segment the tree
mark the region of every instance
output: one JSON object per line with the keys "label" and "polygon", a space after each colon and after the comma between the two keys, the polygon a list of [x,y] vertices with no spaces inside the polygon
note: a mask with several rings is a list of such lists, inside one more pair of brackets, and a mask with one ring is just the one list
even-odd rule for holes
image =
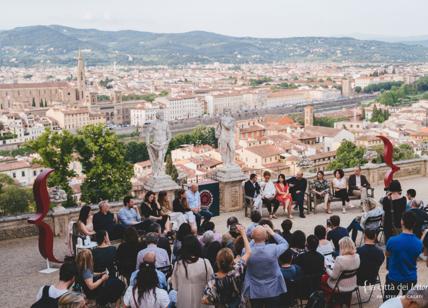
{"label": "tree", "polygon": [[183,134],[179,134],[172,138],[168,148],[168,154],[173,150],[178,148],[183,145],[187,144],[191,144],[198,145],[207,144],[212,146],[216,148],[217,146],[217,139],[215,136],[215,129],[210,127],[199,126],[193,129],[191,133]]}
{"label": "tree", "polygon": [[149,157],[146,144],[143,142],[138,142],[132,141],[125,145],[126,152],[125,153],[125,160],[130,163],[134,164],[138,162],[144,161],[149,159]]}
{"label": "tree", "polygon": [[75,138],[69,131],[65,130],[60,132],[47,129],[43,134],[33,141],[29,142],[28,147],[33,151],[39,154],[40,158],[33,161],[37,163],[55,170],[49,177],[49,186],[60,186],[67,194],[68,200],[62,205],[67,206],[73,206],[75,203],[72,197],[72,191],[69,182],[72,177],[76,176],[75,172],[69,168],[72,161],[72,155],[74,151]]}
{"label": "tree", "polygon": [[357,146],[353,143],[351,141],[343,140],[340,145],[336,152],[336,159],[329,164],[327,168],[329,170],[349,168],[364,164],[366,162],[363,157],[365,152],[364,148]]}
{"label": "tree", "polygon": [[178,171],[174,165],[172,161],[171,155],[167,155],[166,160],[166,165],[165,170],[166,174],[170,175],[173,180],[176,181],[178,177]]}
{"label": "tree", "polygon": [[[397,146],[394,146],[393,156],[393,160],[396,161],[412,159],[417,157],[412,146],[408,144],[401,144]],[[384,155],[383,157],[384,145],[380,145],[373,148],[378,154],[378,156],[375,161],[377,163],[384,163]]]}
{"label": "tree", "polygon": [[16,185],[6,185],[2,190],[0,194],[0,207],[2,215],[8,215],[28,212],[33,201],[33,195],[31,190],[29,189],[22,188]]}
{"label": "tree", "polygon": [[355,90],[356,93],[360,93],[362,90],[361,86],[356,86],[354,90]]}
{"label": "tree", "polygon": [[89,125],[79,130],[76,139],[76,149],[79,155],[79,160],[82,165],[82,170],[86,177],[84,182],[81,187],[82,195],[82,200],[89,203],[97,203],[102,200],[118,200],[128,193],[132,187],[130,180],[133,175],[133,169],[132,165],[125,161],[125,148],[123,144],[118,141],[118,136],[103,125],[98,125]]}
{"label": "tree", "polygon": [[169,94],[169,92],[165,90],[162,90],[159,94],[159,96],[164,97],[164,96],[168,96]]}
{"label": "tree", "polygon": [[48,105],[46,98],[44,101],[44,107],[47,107]]}
{"label": "tree", "polygon": [[388,119],[390,115],[389,111],[385,109],[378,109],[375,104],[370,121],[373,122],[375,122],[382,123]]}
{"label": "tree", "polygon": [[36,104],[34,96],[32,99],[32,107],[36,107]]}
{"label": "tree", "polygon": [[40,99],[40,101],[39,106],[42,107],[43,107],[44,103],[43,104],[43,99]]}

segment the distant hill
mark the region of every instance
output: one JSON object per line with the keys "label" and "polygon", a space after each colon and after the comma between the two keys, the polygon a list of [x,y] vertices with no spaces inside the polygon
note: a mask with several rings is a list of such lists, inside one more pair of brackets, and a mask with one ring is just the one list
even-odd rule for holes
{"label": "distant hill", "polygon": [[86,49],[85,60],[90,65],[100,65],[111,64],[115,61],[120,64],[173,65],[192,63],[209,63],[213,62],[230,63],[259,63],[305,61],[331,61],[340,62],[344,61],[363,62],[417,62],[428,61],[428,46],[418,42],[394,43],[370,40],[359,40],[347,37],[336,38],[330,37],[320,37],[268,38],[234,37],[199,31],[169,34],[154,33],[128,30],[122,31],[102,31],[95,29],[79,29],[56,25],[50,26],[29,26],[0,31],[0,66],[24,66],[48,63],[55,65],[74,65],[77,49]]}

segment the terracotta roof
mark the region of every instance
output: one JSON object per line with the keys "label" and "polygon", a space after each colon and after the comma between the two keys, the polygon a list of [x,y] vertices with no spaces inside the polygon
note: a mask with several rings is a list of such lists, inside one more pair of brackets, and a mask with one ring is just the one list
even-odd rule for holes
{"label": "terracotta roof", "polygon": [[285,151],[281,148],[275,145],[261,145],[259,146],[255,146],[246,148],[246,150],[251,152],[259,156],[264,157],[268,157],[280,154],[284,152]]}
{"label": "terracotta roof", "polygon": [[245,128],[240,129],[240,133],[247,133],[259,131],[264,131],[265,129],[264,127],[257,125],[252,125],[254,126],[250,126]]}
{"label": "terracotta roof", "polygon": [[20,169],[29,168],[36,168],[40,166],[36,165],[33,165],[27,161],[15,161],[0,162],[0,172],[9,171]]}
{"label": "terracotta roof", "polygon": [[305,127],[304,132],[307,133],[312,134],[315,136],[320,136],[333,137],[337,135],[341,130],[341,129],[332,128],[328,127],[316,126],[313,126],[309,127]]}
{"label": "terracotta roof", "polygon": [[3,89],[20,89],[39,88],[59,88],[70,87],[70,85],[66,82],[59,82],[51,83],[45,82],[47,83],[16,83],[4,84],[0,84],[0,90]]}

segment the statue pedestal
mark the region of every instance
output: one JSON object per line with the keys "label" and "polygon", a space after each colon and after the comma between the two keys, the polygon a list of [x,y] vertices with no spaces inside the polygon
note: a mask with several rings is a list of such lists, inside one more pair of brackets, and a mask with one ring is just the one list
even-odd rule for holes
{"label": "statue pedestal", "polygon": [[174,191],[180,188],[178,184],[172,180],[172,178],[168,175],[163,175],[161,176],[154,176],[150,178],[147,182],[145,182],[143,186],[145,191],[152,191],[156,193],[160,192],[161,191]]}
{"label": "statue pedestal", "polygon": [[214,177],[219,183],[219,188],[220,194],[219,198],[220,204],[220,210],[224,212],[238,211],[242,209],[243,205],[243,187],[242,182],[247,178],[245,174],[244,175],[238,165],[226,168],[224,167],[220,169],[215,173]]}

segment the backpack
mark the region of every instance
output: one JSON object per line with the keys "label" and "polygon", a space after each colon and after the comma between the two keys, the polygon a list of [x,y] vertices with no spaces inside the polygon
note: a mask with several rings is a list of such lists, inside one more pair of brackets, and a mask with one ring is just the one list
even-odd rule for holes
{"label": "backpack", "polygon": [[42,296],[38,301],[31,306],[31,308],[57,308],[58,306],[58,299],[56,299],[49,297],[49,290],[50,286],[48,285],[47,285],[43,287]]}
{"label": "backpack", "polygon": [[307,303],[306,308],[322,308],[326,307],[325,303],[324,294],[322,291],[316,291],[311,294]]}

